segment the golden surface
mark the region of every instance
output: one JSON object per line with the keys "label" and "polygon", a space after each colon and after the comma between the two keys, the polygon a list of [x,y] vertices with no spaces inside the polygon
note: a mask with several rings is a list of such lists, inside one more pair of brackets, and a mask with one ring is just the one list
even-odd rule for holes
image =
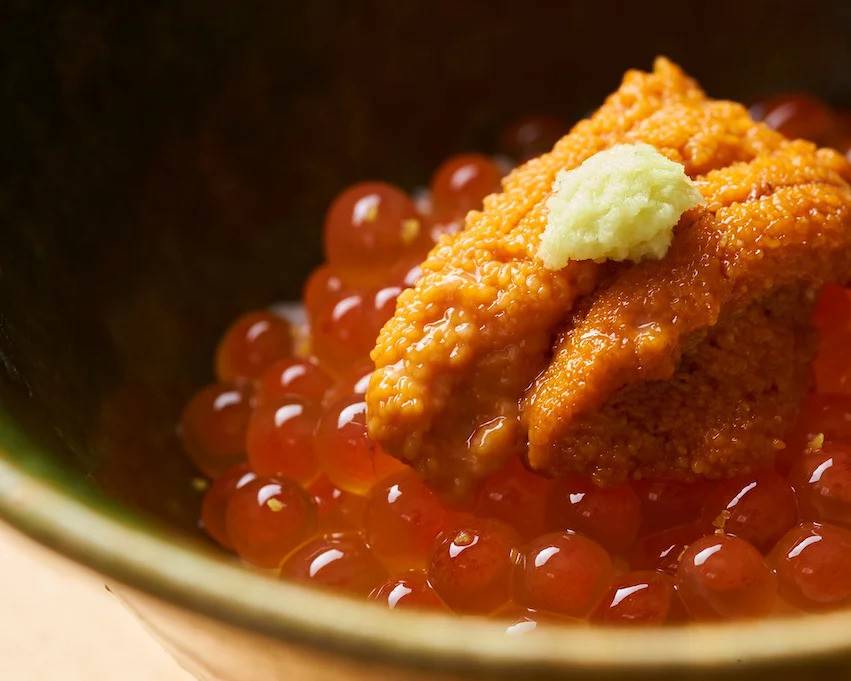
{"label": "golden surface", "polygon": [[[851,267],[851,192],[839,174],[848,170],[835,152],[817,150],[810,143],[781,141],[776,149],[753,160],[709,173],[697,181],[709,205],[681,227],[667,258],[626,269],[609,285],[596,291],[556,347],[553,360],[530,393],[524,418],[529,425],[530,457],[533,466],[547,470],[567,468],[592,473],[603,479],[624,477],[627,473],[722,476],[765,462],[803,390],[806,375],[790,376],[786,364],[804,368],[812,354],[804,326],[813,290],[826,281],[848,278]],[[787,311],[775,311],[774,317],[787,320],[799,343],[764,334],[756,324],[720,354],[712,337],[684,363],[680,362],[685,344],[742,308],[784,289],[794,289],[800,301],[786,304]],[[657,385],[674,377],[673,386]]]}
{"label": "golden surface", "polygon": [[[603,483],[630,475],[677,477],[729,475],[771,461],[809,383],[814,334],[809,324],[812,297],[808,289],[787,289],[744,308],[729,311],[704,333],[695,333],[683,343],[682,352],[670,353],[676,366],[667,380],[647,380],[639,377],[613,393],[599,408],[590,408],[544,446],[529,448],[534,466],[560,472],[579,471],[590,473]],[[553,362],[529,400],[548,390],[547,402],[532,403],[526,414],[539,428],[548,424],[558,429],[562,394],[557,392],[556,383],[576,368],[569,361],[566,366]],[[654,327],[645,340],[650,354],[667,341],[660,328]],[[629,366],[625,372],[644,370]],[[655,338],[661,345],[651,346]],[[659,366],[660,373],[670,367]]]}
{"label": "golden surface", "polygon": [[[577,124],[550,152],[513,171],[504,181],[503,193],[486,197],[483,211],[469,213],[464,231],[439,243],[426,259],[418,286],[400,296],[396,314],[383,329],[372,355],[377,367],[367,395],[370,436],[429,477],[453,484],[490,471],[528,442],[530,464],[543,471],[581,471],[604,481],[630,474],[727,475],[768,456],[766,448],[782,430],[777,425],[801,392],[798,371],[777,379],[785,392],[774,400],[763,400],[771,391],[755,357],[743,361],[752,373],[734,377],[752,390],[721,390],[728,399],[741,399],[759,411],[723,424],[731,409],[712,400],[688,401],[687,389],[672,404],[651,384],[644,414],[636,410],[641,395],[618,395],[627,386],[674,377],[685,348],[699,343],[706,330],[727,317],[727,333],[737,333],[733,317],[752,304],[767,310],[778,304],[755,302],[784,289],[805,302],[812,287],[849,274],[851,196],[848,165],[839,154],[801,141],[790,142],[761,124],[755,124],[739,104],[711,100],[672,63],[659,58],[652,73],[628,72],[621,86],[592,117]],[[706,199],[706,205],[687,212],[681,220],[666,258],[633,267],[574,262],[558,272],[550,272],[534,257],[546,220],[545,203],[555,174],[612,145],[644,141],[684,166]],[[681,418],[677,427],[654,426],[661,405],[682,410],[712,411],[703,418]],[[732,441],[731,432],[744,424],[743,438],[730,453],[700,443]],[[789,318],[769,334],[794,333],[798,322]],[[705,388],[711,374],[702,370],[686,381]],[[642,434],[631,436],[634,419],[651,419]],[[595,412],[616,397],[604,419]],[[618,399],[633,408],[614,409]],[[781,352],[798,351],[788,343]]]}

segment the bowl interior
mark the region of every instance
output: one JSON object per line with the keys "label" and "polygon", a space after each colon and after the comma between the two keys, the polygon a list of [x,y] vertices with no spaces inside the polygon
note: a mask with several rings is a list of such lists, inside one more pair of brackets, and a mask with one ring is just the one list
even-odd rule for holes
{"label": "bowl interior", "polygon": [[66,2],[49,10],[18,7],[0,27],[6,156],[0,187],[0,216],[4,225],[0,258],[0,456],[28,478],[58,480],[66,491],[107,513],[193,535],[200,495],[191,483],[197,474],[181,453],[174,430],[181,406],[196,388],[211,380],[211,357],[218,334],[239,311],[298,297],[305,274],[320,260],[323,209],[338,190],[356,180],[382,178],[413,189],[451,152],[492,149],[498,129],[523,113],[554,113],[570,124],[597,105],[629,66],[648,68],[655,54],[667,54],[696,76],[713,95],[746,100],[761,93],[806,89],[838,102],[848,99],[847,65],[851,62],[851,9],[843,2],[777,7],[759,3],[601,3],[568,3],[532,10],[521,4],[429,2],[347,6],[323,0],[307,3],[246,3],[204,2],[91,9],[84,3]]}

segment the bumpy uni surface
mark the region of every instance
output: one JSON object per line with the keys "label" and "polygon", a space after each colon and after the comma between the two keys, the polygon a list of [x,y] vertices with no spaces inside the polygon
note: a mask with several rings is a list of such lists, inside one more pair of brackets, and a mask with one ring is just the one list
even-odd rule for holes
{"label": "bumpy uni surface", "polygon": [[[465,230],[442,241],[428,256],[418,286],[400,295],[395,316],[382,330],[372,356],[377,366],[367,395],[370,436],[429,476],[453,483],[488,471],[526,447],[532,467],[548,471],[579,471],[606,481],[632,474],[728,475],[766,458],[782,433],[782,417],[792,411],[802,386],[809,344],[804,319],[812,290],[825,281],[846,279],[851,267],[851,192],[845,182],[850,170],[840,155],[800,141],[792,142],[750,119],[741,105],[710,99],[672,63],[660,58],[652,73],[628,72],[621,86],[591,118],[582,121],[549,152],[514,171],[503,181],[503,192],[486,198],[483,211],[468,214]],[[574,260],[558,271],[547,270],[536,256],[547,217],[546,203],[557,172],[575,167],[591,155],[620,143],[647,143],[686,168],[706,202],[682,216],[668,254],[662,260],[620,265]],[[773,343],[776,354],[766,353],[765,343]]]}
{"label": "bumpy uni surface", "polygon": [[[766,461],[775,440],[781,437],[805,384],[785,379],[786,367],[797,364],[803,370],[811,358],[810,345],[785,343],[778,337],[758,338],[773,326],[757,324],[719,355],[713,334],[736,322],[735,317],[745,306],[774,305],[775,335],[784,323],[804,341],[805,329],[792,313],[809,311],[813,290],[825,281],[848,278],[851,267],[851,193],[839,174],[846,171],[831,152],[817,152],[809,143],[784,141],[775,152],[707,174],[697,182],[709,204],[688,224],[683,224],[665,260],[639,264],[620,273],[608,286],[597,289],[557,343],[553,359],[527,397],[524,418],[529,428],[529,458],[535,468],[586,470],[600,478],[623,477],[626,473],[720,476],[736,473]],[[799,303],[778,312],[772,298],[788,287],[798,291]],[[710,336],[685,359],[682,352],[708,332]]]}
{"label": "bumpy uni surface", "polygon": [[[685,339],[674,373],[665,380],[636,381],[621,388],[599,407],[578,416],[557,440],[540,447],[530,446],[530,455],[538,467],[557,472],[583,471],[603,482],[618,480],[638,471],[643,477],[727,476],[769,463],[782,444],[785,428],[791,422],[808,385],[815,338],[809,323],[813,297],[808,287],[790,287],[740,309],[735,307],[720,316],[716,324]],[[534,422],[539,429],[559,420],[556,415],[551,422],[546,417],[560,408],[553,400],[544,404],[553,410]],[[545,375],[549,391],[560,379]],[[524,417],[539,413],[528,407]],[[537,393],[532,390],[530,402]]]}

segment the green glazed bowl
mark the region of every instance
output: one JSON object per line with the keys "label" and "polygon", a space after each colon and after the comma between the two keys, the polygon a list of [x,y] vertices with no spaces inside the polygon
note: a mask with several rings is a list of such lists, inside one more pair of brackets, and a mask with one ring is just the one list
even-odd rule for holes
{"label": "green glazed bowl", "polygon": [[510,637],[499,623],[482,619],[389,612],[377,606],[280,582],[245,569],[207,543],[196,528],[200,495],[196,472],[180,451],[174,427],[183,402],[207,381],[216,337],[238,312],[298,297],[304,277],[321,258],[320,237],[323,208],[338,190],[354,180],[385,178],[412,189],[450,152],[494,149],[496,130],[521,114],[544,112],[574,120],[596,105],[629,66],[648,67],[655,53],[666,53],[700,78],[712,94],[742,99],[765,92],[808,89],[838,103],[848,98],[851,10],[841,2],[784,7],[764,3],[654,4],[563,3],[534,9],[518,3],[431,3],[344,4],[321,0],[296,4],[189,2],[100,8],[70,1],[36,9],[15,1],[0,26],[0,113],[6,161],[0,175],[0,517],[62,554],[98,572],[177,657],[201,677],[229,681],[296,679],[514,679],[803,678],[851,673],[851,612],[718,625],[626,631],[575,626]]}

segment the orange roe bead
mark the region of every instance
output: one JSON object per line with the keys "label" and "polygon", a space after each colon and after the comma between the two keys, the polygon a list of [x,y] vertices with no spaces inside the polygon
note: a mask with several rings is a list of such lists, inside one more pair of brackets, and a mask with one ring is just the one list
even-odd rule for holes
{"label": "orange roe bead", "polygon": [[678,592],[689,614],[695,619],[729,619],[755,617],[769,613],[775,605],[777,587],[775,577],[756,548],[742,539],[725,535],[708,535],[691,544],[682,556],[677,572]]}
{"label": "orange roe bead", "polygon": [[549,521],[553,526],[581,533],[598,542],[611,551],[621,552],[629,548],[635,541],[641,522],[641,504],[631,485],[621,484],[608,487],[599,487],[590,480],[576,476],[556,480],[550,495],[548,505]]}
{"label": "orange roe bead", "polygon": [[403,289],[401,285],[393,284],[376,289],[373,293],[372,296],[371,324],[376,330],[376,338],[378,332],[393,315],[396,307],[396,300]]}
{"label": "orange roe bead", "polygon": [[552,611],[574,617],[585,617],[597,603],[614,573],[609,554],[597,543],[579,534],[572,532],[556,532],[539,537],[524,548],[516,569],[515,596],[519,602],[531,608]]}
{"label": "orange roe bead", "polygon": [[413,287],[422,275],[422,270],[421,266],[426,254],[401,261],[393,268],[393,279],[404,291],[404,289]]}
{"label": "orange roe bead", "polygon": [[394,315],[397,299],[403,288],[395,283],[374,289],[345,290],[342,296],[330,306],[317,310],[311,320],[311,334],[312,349],[322,367],[338,376],[349,372],[352,365],[361,365],[369,362],[369,354],[382,327]]}
{"label": "orange roe bead", "polygon": [[329,405],[341,400],[353,396],[362,396],[366,394],[370,379],[374,368],[371,362],[362,362],[347,370],[341,373],[339,377],[332,387],[327,391],[322,404]]}
{"label": "orange roe bead", "polygon": [[362,496],[347,492],[334,485],[323,473],[308,487],[308,492],[312,497],[316,505],[320,531],[327,533],[349,530],[360,530],[363,526],[363,519],[367,500]]}
{"label": "orange roe bead", "polygon": [[364,522],[367,541],[381,561],[393,571],[426,566],[430,552],[439,533],[443,529],[451,514],[432,490],[427,487],[412,470],[405,470],[387,477],[374,486],[369,493]]}
{"label": "orange roe bead", "polygon": [[647,533],[673,527],[697,520],[703,506],[704,500],[712,485],[704,481],[684,482],[672,480],[638,480],[631,484],[641,503],[642,532]]}
{"label": "orange roe bead", "polygon": [[463,217],[468,211],[481,208],[484,197],[500,190],[501,171],[490,158],[481,154],[459,154],[448,159],[438,167],[432,179],[431,192],[435,215],[451,218]]}
{"label": "orange roe bead", "polygon": [[233,548],[226,531],[226,509],[231,496],[237,489],[254,480],[256,476],[246,464],[237,464],[215,479],[206,491],[201,506],[200,524],[207,534],[222,546],[229,549]]}
{"label": "orange roe bead", "polygon": [[311,319],[311,340],[313,352],[323,367],[334,373],[339,374],[354,364],[367,361],[383,322],[374,307],[374,299],[370,292],[349,290],[332,305],[318,311]]}
{"label": "orange roe bead", "polygon": [[182,414],[180,425],[180,432],[185,450],[197,467],[212,478],[222,474],[229,468],[245,459],[245,436],[251,410],[249,393],[242,388],[219,385],[211,385],[200,390],[187,404]]}
{"label": "orange roe bead", "polygon": [[289,556],[282,566],[281,577],[320,587],[343,591],[365,597],[386,579],[386,573],[382,566],[359,536],[355,534],[340,534],[314,539],[301,547]]}
{"label": "orange roe bead", "polygon": [[334,305],[342,296],[345,286],[342,279],[335,269],[329,265],[325,264],[313,270],[305,285],[303,295],[303,302],[309,317],[314,318],[319,311]]}
{"label": "orange roe bead", "polygon": [[366,494],[375,483],[393,473],[405,468],[402,463],[387,454],[367,436],[365,415],[366,405],[361,396],[354,395],[342,398],[328,406],[320,420],[316,433],[316,451],[323,470],[330,480],[341,489],[357,494]]}
{"label": "orange roe bead", "polygon": [[806,453],[795,466],[791,476],[798,497],[801,513],[805,518],[834,523],[851,527],[851,446],[844,443],[828,443],[816,451]]}
{"label": "orange roe bead", "polygon": [[514,122],[505,129],[500,136],[500,149],[514,159],[523,162],[551,150],[555,144],[568,130],[568,126],[559,118],[545,115],[524,117]]}
{"label": "orange roe bead", "polygon": [[288,321],[267,311],[255,311],[241,316],[229,328],[219,344],[216,355],[216,375],[221,383],[234,383],[257,379],[270,364],[279,359],[290,355],[293,348],[293,340],[291,327]]}
{"label": "orange roe bead", "polygon": [[694,524],[685,524],[668,528],[654,532],[640,538],[629,554],[628,561],[632,568],[638,570],[657,570],[672,574],[676,573],[681,557],[688,545],[698,538],[701,533]]}
{"label": "orange roe bead", "polygon": [[829,106],[811,94],[793,93],[776,96],[753,105],[749,111],[755,120],[760,120],[790,139],[806,139],[822,145],[833,137],[837,123]]}
{"label": "orange roe bead", "polygon": [[827,524],[806,522],[790,530],[778,543],[769,557],[777,572],[781,595],[791,603],[808,610],[816,610],[840,606],[851,601],[851,531]]}
{"label": "orange roe bead", "polygon": [[834,284],[827,284],[820,292],[813,313],[812,320],[814,325],[819,331],[822,341],[826,335],[836,334],[841,335],[847,332],[851,323],[851,293],[844,287]]}
{"label": "orange roe bead", "polygon": [[357,276],[378,277],[419,243],[421,237],[421,224],[412,201],[402,190],[383,182],[367,182],[354,185],[343,191],[332,203],[326,215],[324,237],[326,259],[333,266],[347,273]]}
{"label": "orange roe bead", "polygon": [[314,449],[314,434],[317,422],[317,409],[309,402],[291,397],[261,405],[254,411],[249,422],[246,440],[248,459],[253,469],[260,475],[281,475],[302,484],[309,483],[319,475],[319,466]]}
{"label": "orange roe bead", "polygon": [[412,609],[447,610],[447,607],[430,584],[424,571],[412,570],[398,577],[390,578],[374,590],[370,595],[371,600],[384,604],[390,609]]}
{"label": "orange roe bead", "polygon": [[418,215],[422,218],[430,215],[432,210],[431,197],[429,189],[423,186],[417,186],[411,193],[411,199],[414,205]]}
{"label": "orange roe bead", "polygon": [[742,476],[720,483],[710,495],[702,511],[702,528],[708,532],[718,529],[747,541],[763,552],[767,552],[783,534],[797,523],[797,507],[794,493],[790,484],[771,469],[754,474]]}
{"label": "orange roe bead", "polygon": [[297,358],[284,358],[272,364],[259,378],[256,391],[256,400],[259,405],[287,398],[296,397],[318,404],[323,400],[326,391],[332,384],[332,380],[322,369],[314,358],[303,359]]}
{"label": "orange roe bead", "polygon": [[316,530],[316,510],[312,500],[296,482],[282,478],[258,477],[247,484],[235,490],[228,503],[226,513],[226,527],[227,535],[239,556],[249,563],[262,568],[276,568],[289,553],[311,535]]}
{"label": "orange roe bead", "polygon": [[552,484],[551,480],[531,472],[520,462],[519,458],[513,457],[505,468],[485,479],[478,491],[474,507],[474,513],[480,516],[497,520],[512,525],[524,539],[530,539],[543,533],[549,529],[546,514],[546,505]]}

